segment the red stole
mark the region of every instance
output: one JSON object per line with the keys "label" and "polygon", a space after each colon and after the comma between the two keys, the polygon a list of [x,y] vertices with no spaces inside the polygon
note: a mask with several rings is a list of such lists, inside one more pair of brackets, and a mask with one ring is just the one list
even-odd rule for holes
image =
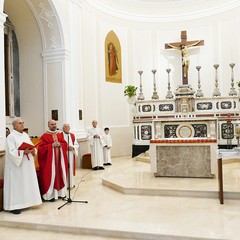
{"label": "red stole", "polygon": [[[73,155],[73,171],[74,177],[76,174],[76,158],[74,153]],[[70,134],[72,140],[73,146],[75,142],[75,135],[71,133]]]}
{"label": "red stole", "polygon": [[[73,155],[73,174],[75,177],[76,173],[76,158],[74,153]],[[75,142],[75,135],[73,133],[69,133],[71,137],[72,142],[73,146]],[[62,133],[63,139],[64,137],[64,133]]]}

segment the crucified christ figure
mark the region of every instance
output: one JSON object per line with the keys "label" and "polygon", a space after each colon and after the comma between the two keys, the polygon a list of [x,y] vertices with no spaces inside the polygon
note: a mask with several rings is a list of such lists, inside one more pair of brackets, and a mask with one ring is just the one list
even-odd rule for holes
{"label": "crucified christ figure", "polygon": [[165,45],[165,49],[176,49],[181,51],[182,63],[182,81],[183,85],[188,85],[188,71],[190,62],[189,57],[189,48],[195,46],[203,46],[204,44],[204,40],[200,40],[188,41],[187,38],[187,32],[185,31],[181,31],[181,42],[167,43]]}
{"label": "crucified christ figure", "polygon": [[198,45],[200,42],[201,41],[197,41],[193,43],[188,45],[182,44],[178,47],[175,46],[170,44],[167,44],[169,47],[180,50],[181,52],[182,57],[183,73],[184,73],[183,76],[186,77],[187,77],[189,65],[190,64],[188,48],[194,46]]}

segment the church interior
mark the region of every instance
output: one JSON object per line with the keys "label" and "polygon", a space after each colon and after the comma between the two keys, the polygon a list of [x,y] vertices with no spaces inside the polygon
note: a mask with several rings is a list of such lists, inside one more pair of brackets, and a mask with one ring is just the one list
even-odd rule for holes
{"label": "church interior", "polygon": [[[240,233],[238,225],[240,218],[240,80],[240,0],[71,0],[0,0],[0,65],[2,69],[0,76],[0,232],[1,239],[100,239],[209,239],[239,239]],[[26,209],[17,216],[1,209],[3,192],[1,184],[4,174],[6,127],[13,131],[12,122],[17,117],[21,117],[25,123],[26,131],[34,143],[47,129],[49,119],[55,119],[60,130],[65,122],[70,124],[80,146],[77,160],[76,187],[70,191],[74,201],[59,209],[63,201],[45,202],[39,206]],[[102,171],[93,171],[84,157],[91,152],[86,136],[93,119],[98,120],[98,126],[103,129],[108,126],[113,142],[111,150],[112,166],[108,166]]]}

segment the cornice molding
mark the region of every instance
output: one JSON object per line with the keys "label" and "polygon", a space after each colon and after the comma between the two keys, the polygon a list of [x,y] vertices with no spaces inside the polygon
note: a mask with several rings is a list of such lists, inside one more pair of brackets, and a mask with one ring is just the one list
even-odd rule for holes
{"label": "cornice molding", "polygon": [[52,62],[70,58],[70,51],[69,51],[65,49],[53,49],[49,50],[46,50],[42,52],[42,56],[45,62],[46,61],[50,61]]}
{"label": "cornice molding", "polygon": [[[191,20],[207,17],[223,13],[227,11],[232,10],[240,6],[240,0],[233,0],[223,1],[218,4],[212,5],[207,6],[196,11],[194,8],[186,10],[184,13],[181,11],[176,11],[177,7],[181,5],[181,8],[188,3],[188,8],[190,5],[190,1],[192,3],[196,1],[185,0],[180,4],[176,5],[173,12],[173,4],[177,0],[162,3],[162,1],[131,1],[127,4],[126,0],[119,1],[123,4],[118,9],[118,5],[116,2],[116,7],[112,4],[107,5],[106,2],[97,0],[86,0],[84,2],[93,8],[105,14],[122,19],[131,21],[148,22],[171,22]],[[137,10],[132,11],[127,8],[123,9],[123,5],[124,1],[126,6],[130,4],[133,9],[134,2]],[[159,11],[155,10],[159,7]],[[148,9],[145,7],[148,6]],[[206,3],[207,1],[203,1]]]}
{"label": "cornice molding", "polygon": [[71,0],[72,2],[72,4],[74,4],[81,9],[82,7],[81,2],[83,1],[81,0]]}

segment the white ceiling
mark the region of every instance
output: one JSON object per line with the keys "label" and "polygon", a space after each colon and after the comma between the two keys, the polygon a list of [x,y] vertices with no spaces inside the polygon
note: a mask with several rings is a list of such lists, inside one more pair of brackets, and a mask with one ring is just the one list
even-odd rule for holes
{"label": "white ceiling", "polygon": [[94,8],[106,14],[128,20],[140,21],[149,22],[168,22],[188,20],[219,14],[223,12],[228,11],[237,7],[240,7],[240,0],[85,0],[85,2]]}

